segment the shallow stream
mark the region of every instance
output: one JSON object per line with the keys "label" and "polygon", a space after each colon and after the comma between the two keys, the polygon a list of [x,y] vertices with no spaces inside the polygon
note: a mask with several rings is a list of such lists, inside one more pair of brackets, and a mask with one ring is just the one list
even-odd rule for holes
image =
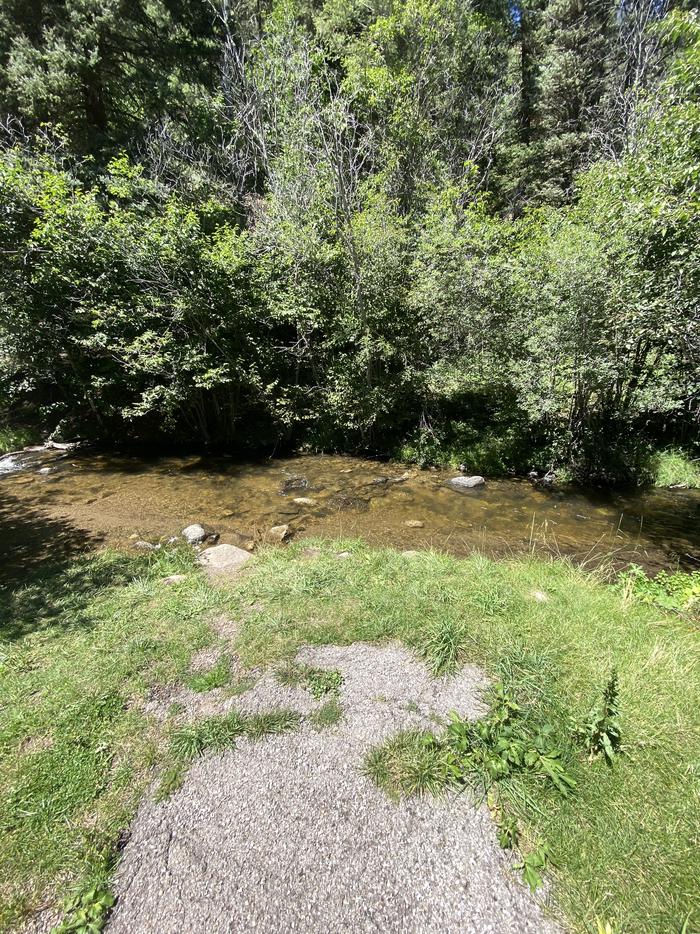
{"label": "shallow stream", "polygon": [[197,456],[148,458],[85,452],[36,451],[0,460],[0,559],[8,569],[32,559],[106,544],[123,545],[138,539],[153,540],[178,534],[184,526],[197,521],[219,532],[222,541],[246,546],[261,539],[271,527],[287,523],[293,536],[360,537],[371,543],[407,549],[430,547],[461,555],[476,549],[500,555],[540,549],[565,554],[593,563],[609,555],[618,566],[633,560],[652,570],[677,566],[700,567],[700,492],[664,490],[627,494],[544,487],[525,480],[490,480],[481,488],[458,493],[447,484],[455,471],[406,469],[403,465],[341,456],[315,455],[242,463],[231,458]]}

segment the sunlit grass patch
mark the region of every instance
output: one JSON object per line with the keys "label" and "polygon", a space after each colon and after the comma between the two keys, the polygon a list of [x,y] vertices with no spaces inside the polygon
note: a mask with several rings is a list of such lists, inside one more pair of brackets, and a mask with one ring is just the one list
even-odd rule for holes
{"label": "sunlit grass patch", "polygon": [[655,485],[661,487],[672,487],[694,489],[700,489],[700,459],[691,457],[679,449],[671,448],[658,453],[655,458]]}
{"label": "sunlit grass patch", "polygon": [[[187,551],[163,551],[145,556],[108,553],[37,571],[19,587],[0,587],[0,906],[0,930],[5,930],[55,893],[59,894],[107,883],[119,838],[162,759],[162,746],[152,723],[140,711],[139,700],[150,686],[183,678],[194,652],[211,642],[212,633],[205,620],[221,602],[220,593],[204,584]],[[186,581],[176,588],[166,586],[161,579],[174,571],[186,574]]]}

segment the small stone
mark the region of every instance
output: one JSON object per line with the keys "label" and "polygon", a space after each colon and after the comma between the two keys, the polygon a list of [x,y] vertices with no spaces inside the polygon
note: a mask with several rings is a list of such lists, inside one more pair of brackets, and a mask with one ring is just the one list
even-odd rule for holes
{"label": "small stone", "polygon": [[424,522],[420,520],[411,519],[413,520],[406,520],[404,523],[405,527],[418,529],[424,527]]}
{"label": "small stone", "polygon": [[198,562],[210,576],[236,573],[252,556],[249,552],[235,546],[227,544],[221,544],[206,549],[198,556]]}
{"label": "small stone", "polygon": [[199,544],[207,538],[207,533],[203,526],[199,524],[192,524],[184,529],[181,534],[189,544],[194,545]]}
{"label": "small stone", "polygon": [[230,518],[234,516],[235,514],[233,510],[226,510],[221,513],[221,517],[224,518]]}
{"label": "small stone", "polygon": [[352,557],[352,553],[348,551],[342,551],[344,552],[336,553],[335,557],[338,559],[343,560],[348,559]]}
{"label": "small stone", "polygon": [[142,540],[138,540],[134,542],[133,547],[139,550],[152,551],[156,550],[161,546]]}
{"label": "small stone", "polygon": [[52,472],[54,468],[50,467],[46,466],[48,467],[43,467],[38,470],[38,473],[43,475],[48,474]]}
{"label": "small stone", "polygon": [[129,536],[129,539],[135,541],[136,539],[137,541],[139,537],[137,533],[134,533]]}
{"label": "small stone", "polygon": [[271,540],[283,542],[290,537],[291,533],[289,525],[284,524],[282,525],[274,526],[269,531],[267,537]]}
{"label": "small stone", "polygon": [[405,550],[401,552],[402,555],[408,557],[415,557],[420,555],[420,552],[416,550]]}
{"label": "small stone", "polygon": [[169,585],[174,585],[186,580],[186,575],[180,574],[174,574],[163,578],[162,583]]}
{"label": "small stone", "polygon": [[482,486],[485,484],[485,479],[481,476],[476,475],[467,477],[461,476],[455,477],[449,480],[449,485],[456,489],[470,489]]}
{"label": "small stone", "polygon": [[294,504],[305,506],[311,506],[315,505],[316,501],[314,499],[306,497],[297,497],[293,499]]}
{"label": "small stone", "polygon": [[547,602],[549,599],[548,595],[542,591],[537,590],[532,592],[532,595],[535,600],[540,603]]}

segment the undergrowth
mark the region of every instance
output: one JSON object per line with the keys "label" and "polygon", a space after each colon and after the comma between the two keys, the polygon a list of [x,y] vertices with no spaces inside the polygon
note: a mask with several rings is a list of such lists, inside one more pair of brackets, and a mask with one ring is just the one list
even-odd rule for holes
{"label": "undergrowth", "polygon": [[638,565],[632,565],[627,571],[620,575],[619,586],[625,600],[635,600],[648,604],[653,604],[666,610],[694,614],[700,613],[700,570],[691,573],[681,572],[671,573],[662,571],[651,579]]}

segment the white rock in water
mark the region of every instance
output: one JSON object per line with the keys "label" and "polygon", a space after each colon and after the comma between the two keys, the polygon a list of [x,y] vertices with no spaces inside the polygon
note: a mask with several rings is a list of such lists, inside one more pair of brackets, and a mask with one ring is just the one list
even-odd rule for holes
{"label": "white rock in water", "polygon": [[455,477],[449,480],[449,484],[456,489],[470,489],[479,487],[485,484],[485,479],[481,476],[476,475],[467,477],[463,476]]}
{"label": "white rock in water", "polygon": [[249,552],[229,544],[221,544],[206,549],[198,556],[198,562],[208,574],[213,576],[236,573],[252,556]]}
{"label": "white rock in water", "polygon": [[194,545],[203,542],[207,537],[207,531],[199,524],[192,524],[184,529],[181,534],[189,544]]}

